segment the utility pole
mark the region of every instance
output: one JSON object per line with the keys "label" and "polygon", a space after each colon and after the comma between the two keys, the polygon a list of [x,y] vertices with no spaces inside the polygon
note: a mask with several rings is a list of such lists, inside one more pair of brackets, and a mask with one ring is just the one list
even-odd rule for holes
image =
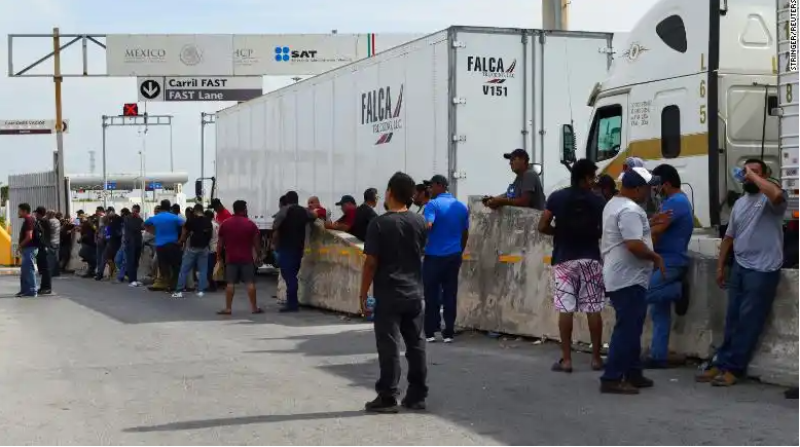
{"label": "utility pole", "polygon": [[215,124],[216,120],[216,113],[209,113],[201,112],[201,151],[200,162],[201,166],[200,171],[200,178],[205,180],[205,126],[211,124]]}
{"label": "utility pole", "polygon": [[53,75],[56,113],[56,143],[58,156],[57,157],[56,176],[57,180],[56,191],[58,195],[57,202],[58,210],[69,215],[68,202],[66,198],[65,172],[63,135],[62,90],[62,84],[60,50],[61,50],[59,28],[55,27],[53,30],[53,51],[54,71]]}
{"label": "utility pole", "polygon": [[542,5],[543,29],[548,30],[568,30],[568,8],[571,0],[542,0]]}

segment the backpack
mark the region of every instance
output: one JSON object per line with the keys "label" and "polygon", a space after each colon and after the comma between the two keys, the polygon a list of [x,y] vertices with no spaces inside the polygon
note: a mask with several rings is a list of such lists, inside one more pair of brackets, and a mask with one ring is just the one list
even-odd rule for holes
{"label": "backpack", "polygon": [[558,232],[566,238],[572,241],[578,241],[584,243],[597,243],[602,235],[602,217],[598,210],[589,193],[573,190],[571,189],[563,211],[563,215],[559,216],[556,223],[556,228]]}
{"label": "backpack", "polygon": [[47,234],[45,231],[43,224],[41,220],[37,218],[33,218],[33,223],[32,238],[31,245],[35,247],[42,248],[46,246],[45,242],[50,240],[45,238],[47,238]]}

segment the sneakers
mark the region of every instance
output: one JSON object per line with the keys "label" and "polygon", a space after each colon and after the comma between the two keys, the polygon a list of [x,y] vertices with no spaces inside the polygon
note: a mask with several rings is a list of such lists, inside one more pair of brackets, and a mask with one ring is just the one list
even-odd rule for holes
{"label": "sneakers", "polygon": [[204,296],[204,292],[202,291],[200,291],[196,293],[197,298],[198,297],[201,298]]}
{"label": "sneakers", "polygon": [[378,396],[372,401],[366,403],[364,408],[366,412],[379,413],[398,413],[399,410],[396,399],[392,397],[386,397]]}
{"label": "sneakers", "polygon": [[129,287],[135,288],[140,286],[140,283],[137,281],[133,281],[129,283]]}
{"label": "sneakers", "polygon": [[443,340],[443,342],[447,344],[455,342],[453,337],[444,337]]}
{"label": "sneakers", "polygon": [[39,295],[52,295],[52,293],[53,293],[51,289],[41,289],[37,291],[38,296]]}
{"label": "sneakers", "polygon": [[695,381],[699,383],[708,383],[712,382],[712,381],[723,372],[719,368],[715,367],[711,367],[701,373],[695,377]]}
{"label": "sneakers", "polygon": [[726,371],[714,378],[711,382],[711,386],[724,387],[728,387],[732,386],[736,384],[738,380],[736,376],[733,373]]}
{"label": "sneakers", "polygon": [[625,381],[601,381],[600,392],[606,394],[634,395],[639,394],[639,389],[631,384]]}
{"label": "sneakers", "polygon": [[433,337],[428,337],[426,338],[426,342],[431,343],[437,342],[435,336],[431,336]]}
{"label": "sneakers", "polygon": [[172,298],[177,298],[179,299],[184,298],[183,293],[181,292],[176,292],[171,295]]}

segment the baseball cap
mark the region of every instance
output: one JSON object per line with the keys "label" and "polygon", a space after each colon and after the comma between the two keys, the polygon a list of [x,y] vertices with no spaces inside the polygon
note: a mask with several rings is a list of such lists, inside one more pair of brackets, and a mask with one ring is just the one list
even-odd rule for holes
{"label": "baseball cap", "polygon": [[429,186],[433,184],[439,184],[443,186],[448,187],[449,183],[446,177],[442,175],[437,174],[432,177],[429,181],[425,181],[422,183],[426,186]]}
{"label": "baseball cap", "polygon": [[622,179],[622,185],[626,188],[634,188],[644,186],[656,186],[660,184],[660,180],[658,176],[654,176],[646,169],[642,167],[633,167],[624,173]]}
{"label": "baseball cap", "polygon": [[340,200],[339,202],[335,203],[336,206],[340,206],[347,203],[356,204],[358,204],[357,203],[354,197],[350,195],[343,195]]}
{"label": "baseball cap", "polygon": [[646,167],[644,162],[641,158],[637,157],[627,157],[625,161],[625,164],[630,168],[634,168],[638,167],[642,168]]}
{"label": "baseball cap", "polygon": [[513,152],[503,154],[503,157],[508,160],[511,160],[512,158],[521,157],[527,159],[525,160],[530,160],[529,154],[523,149],[518,148],[511,151]]}
{"label": "baseball cap", "polygon": [[[644,162],[641,158],[637,157],[627,157],[624,164],[630,169],[638,167],[641,168],[645,168]],[[622,181],[624,174],[624,170],[617,179],[618,181]]]}

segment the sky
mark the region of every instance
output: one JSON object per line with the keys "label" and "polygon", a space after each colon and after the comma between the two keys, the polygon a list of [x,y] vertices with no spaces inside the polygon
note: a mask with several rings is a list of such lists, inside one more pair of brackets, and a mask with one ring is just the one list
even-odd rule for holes
{"label": "sky", "polygon": [[[334,29],[341,33],[432,33],[452,25],[466,25],[529,28],[541,28],[541,2],[536,0],[407,0],[377,4],[369,0],[295,0],[289,3],[266,0],[138,0],[134,2],[115,2],[95,0],[4,0],[0,17],[0,34],[49,34],[56,25],[62,33],[205,34],[327,33]],[[90,173],[90,151],[95,151],[96,173],[102,173],[101,155],[102,141],[101,115],[120,115],[124,103],[137,101],[136,78],[95,77],[91,78],[65,78],[63,85],[63,116],[70,121],[69,133],[65,134],[66,173]],[[145,141],[135,127],[111,127],[107,133],[107,172],[112,173],[139,173],[139,152],[146,145],[147,172],[169,171],[170,136],[168,126],[150,128]],[[173,114],[172,141],[176,171],[186,171],[190,181],[200,176],[200,112],[212,112],[229,107],[233,103],[147,103],[148,114]],[[637,21],[657,0],[571,0],[569,16],[571,30],[618,32],[629,31]],[[0,119],[55,119],[53,81],[48,78],[11,77],[0,75]],[[0,136],[0,182],[6,183],[9,175],[52,170],[52,153],[56,146],[55,135],[28,135],[24,136]],[[25,38],[14,40],[13,62],[17,71],[52,51],[52,38]],[[82,64],[80,46],[76,45],[63,51],[62,65],[64,73],[78,73]],[[105,59],[102,49],[91,44],[88,59],[90,73],[105,73]],[[214,135],[213,125],[206,128],[206,173],[213,172]],[[265,92],[292,83],[288,77],[264,77]],[[37,73],[52,72],[52,63],[48,61],[31,71]],[[8,53],[5,41],[0,47],[0,61],[7,67]]]}

